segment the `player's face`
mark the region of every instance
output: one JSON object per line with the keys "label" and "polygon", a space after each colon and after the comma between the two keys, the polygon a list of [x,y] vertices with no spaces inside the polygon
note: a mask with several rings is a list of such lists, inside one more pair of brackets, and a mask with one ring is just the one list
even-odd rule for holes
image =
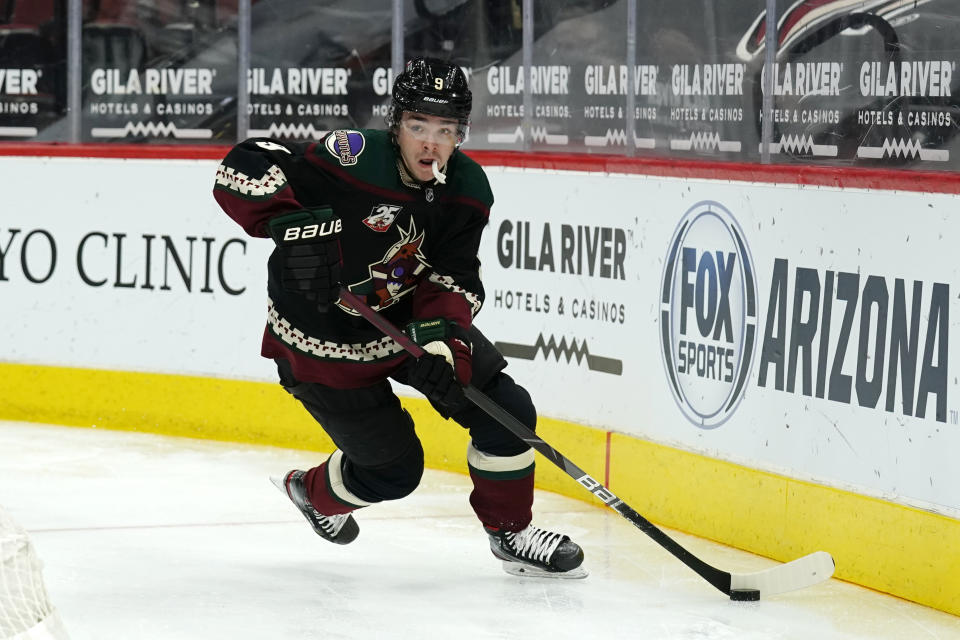
{"label": "player's face", "polygon": [[424,182],[434,179],[432,165],[435,160],[439,168],[443,169],[454,150],[458,141],[458,122],[453,119],[412,112],[404,112],[397,128],[397,140],[404,163],[414,178]]}

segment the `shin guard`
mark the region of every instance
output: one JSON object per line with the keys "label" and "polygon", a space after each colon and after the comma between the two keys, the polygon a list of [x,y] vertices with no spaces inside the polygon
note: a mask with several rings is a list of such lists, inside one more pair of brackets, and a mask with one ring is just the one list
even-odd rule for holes
{"label": "shin guard", "polygon": [[342,472],[342,451],[336,450],[327,461],[319,466],[309,470],[306,474],[304,480],[308,498],[312,506],[320,513],[326,515],[344,514],[371,504],[354,495],[344,484]]}
{"label": "shin guard", "polygon": [[476,449],[471,442],[468,446],[468,464],[470,474],[474,487],[470,497],[470,503],[482,524],[489,529],[512,531],[521,531],[531,522],[534,485],[534,451],[530,449],[523,453],[513,456],[490,456]]}

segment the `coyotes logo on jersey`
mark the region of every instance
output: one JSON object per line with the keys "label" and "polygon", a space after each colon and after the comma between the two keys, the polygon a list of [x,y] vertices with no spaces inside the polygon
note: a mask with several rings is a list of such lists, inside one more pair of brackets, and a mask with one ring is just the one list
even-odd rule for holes
{"label": "coyotes logo on jersey", "polygon": [[[407,230],[400,229],[400,239],[389,248],[380,261],[369,265],[370,278],[347,286],[348,290],[357,295],[364,296],[368,304],[376,311],[390,306],[416,289],[418,278],[424,270],[430,267],[420,249],[424,239],[424,232],[417,233],[415,224],[412,219]],[[337,304],[344,310],[354,315],[359,315],[347,302],[340,300]]]}

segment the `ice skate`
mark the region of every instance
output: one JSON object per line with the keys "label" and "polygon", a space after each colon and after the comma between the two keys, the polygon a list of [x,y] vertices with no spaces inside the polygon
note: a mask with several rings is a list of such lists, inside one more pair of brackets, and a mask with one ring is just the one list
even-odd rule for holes
{"label": "ice skate", "polygon": [[305,471],[294,470],[287,473],[283,478],[271,477],[271,482],[288,496],[295,506],[299,509],[316,533],[325,539],[337,544],[348,544],[357,538],[359,532],[359,528],[352,514],[324,515],[318,512],[308,501],[303,480]]}
{"label": "ice skate", "polygon": [[582,549],[567,536],[530,526],[518,532],[509,532],[486,527],[491,549],[494,555],[503,561],[503,570],[512,575],[530,577],[571,578],[584,578],[589,574],[581,567],[584,557]]}

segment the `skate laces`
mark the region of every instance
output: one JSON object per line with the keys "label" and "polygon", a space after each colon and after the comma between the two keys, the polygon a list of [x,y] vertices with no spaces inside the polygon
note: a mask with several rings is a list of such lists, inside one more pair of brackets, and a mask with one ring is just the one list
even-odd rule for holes
{"label": "skate laces", "polygon": [[311,507],[315,519],[321,527],[331,536],[336,536],[349,518],[350,514],[323,515]]}
{"label": "skate laces", "polygon": [[540,561],[546,563],[565,537],[561,534],[540,529],[531,525],[519,532],[507,532],[503,535],[519,556]]}

